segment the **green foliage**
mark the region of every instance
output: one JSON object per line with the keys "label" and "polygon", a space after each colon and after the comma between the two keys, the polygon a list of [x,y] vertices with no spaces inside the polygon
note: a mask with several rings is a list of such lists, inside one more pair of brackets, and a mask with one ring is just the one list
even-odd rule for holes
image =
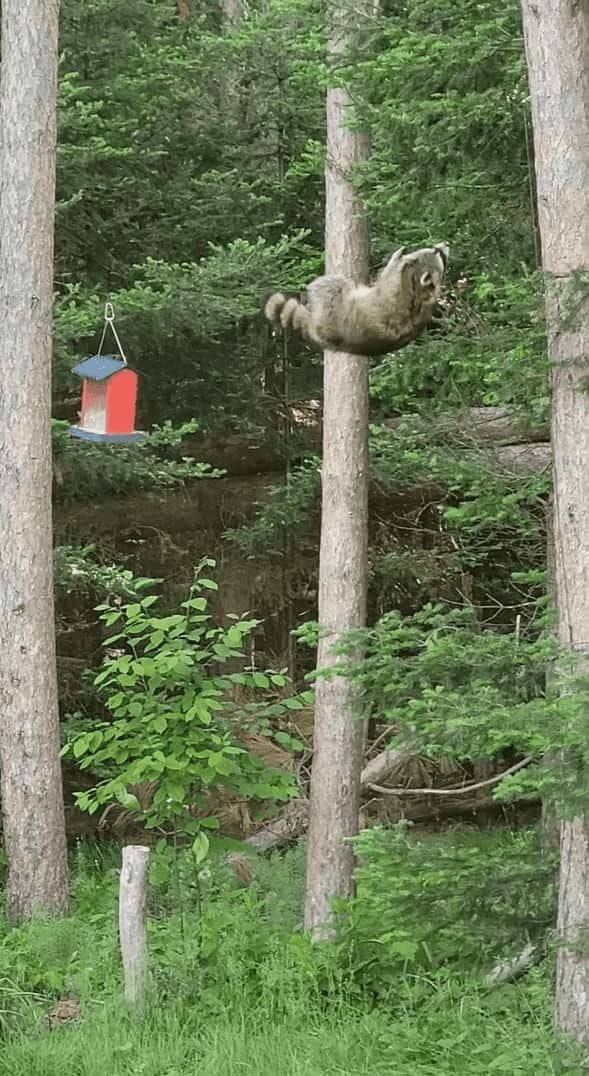
{"label": "green foliage", "polygon": [[[121,1003],[121,975],[116,932],[116,899],[120,851],[103,846],[79,846],[74,857],[74,910],[62,923],[37,922],[15,930],[0,923],[0,1011],[3,1017],[2,1070],[8,1076],[45,1076],[59,1071],[98,1076],[110,1071],[120,1076],[193,1076],[195,1065],[206,1076],[240,1071],[247,1076],[339,1076],[353,1072],[359,1076],[455,1076],[458,1072],[474,1076],[529,1076],[529,1072],[580,1071],[572,1048],[562,1046],[553,1032],[551,982],[541,971],[489,994],[474,979],[409,963],[405,977],[394,937],[373,944],[369,934],[384,935],[391,907],[401,903],[418,938],[424,937],[424,922],[419,923],[420,879],[425,877],[425,906],[442,928],[438,949],[435,935],[428,944],[435,955],[449,954],[458,936],[447,921],[461,912],[456,893],[466,883],[470,895],[464,913],[476,910],[474,932],[488,940],[478,901],[484,873],[479,856],[466,853],[476,842],[445,837],[437,850],[429,844],[373,853],[354,907],[350,940],[341,948],[315,944],[296,931],[302,900],[302,850],[254,862],[256,879],[251,889],[241,889],[219,862],[219,848],[197,878],[189,852],[178,857],[178,871],[169,883],[152,880],[148,923],[150,953],[158,1001],[141,1020],[129,1019]],[[532,840],[507,838],[493,845],[493,868],[498,871],[498,902],[516,922],[526,867],[520,869],[515,852],[530,856]],[[82,1019],[79,1025],[39,1036],[39,1023],[55,997],[70,992],[82,999]],[[358,960],[376,951],[389,987],[387,998],[374,996],[370,969]],[[503,846],[516,879],[512,897],[498,851]],[[532,891],[543,899],[534,922],[542,916],[546,891],[529,875]],[[446,915],[438,897],[448,888],[450,903]],[[501,925],[501,938],[509,948],[514,936]],[[153,868],[156,873],[163,852],[153,851]],[[452,887],[452,857],[457,868],[457,886]],[[384,921],[375,922],[376,907],[382,907]],[[376,857],[385,874],[377,878]]]}
{"label": "green foliage", "polygon": [[508,405],[533,422],[546,422],[549,406],[549,391],[544,320],[542,316],[542,276],[523,265],[516,279],[485,271],[469,277],[467,289],[452,298],[451,285],[443,316],[428,333],[398,355],[384,360],[371,374],[371,394],[381,413],[421,414],[426,418],[437,411],[456,407]]}
{"label": "green foliage", "polygon": [[253,524],[228,530],[225,535],[247,553],[260,553],[279,546],[283,538],[285,529],[293,530],[303,523],[308,521],[310,515],[317,502],[320,486],[319,460],[315,457],[309,457],[299,466],[295,468],[287,483],[272,489],[272,498],[258,514]]}
{"label": "green foliage", "polygon": [[[550,475],[541,473],[528,475],[498,470],[493,455],[472,444],[449,444],[426,419],[408,416],[393,428],[373,425],[370,431],[370,459],[373,494],[389,497],[405,493],[414,486],[424,485],[437,487],[440,532],[444,532],[453,546],[453,570],[457,572],[484,567],[497,575],[498,564],[508,549],[508,576],[515,565],[542,564],[545,556],[545,497],[550,485]],[[319,460],[312,456],[294,470],[288,482],[274,489],[272,500],[261,509],[253,524],[228,531],[226,535],[248,553],[257,553],[280,546],[285,528],[296,529],[309,522],[320,491]],[[377,561],[378,551],[373,545],[372,559]]]}
{"label": "green foliage", "polygon": [[[303,699],[237,703],[230,693],[237,686],[256,692],[286,687],[286,676],[272,672],[219,673],[225,663],[243,657],[242,646],[258,621],[237,618],[227,629],[213,626],[206,593],[218,588],[214,581],[198,573],[191,591],[176,613],[158,616],[154,608],[159,599],[153,594],[130,603],[99,606],[104,623],[117,632],[105,641],[105,658],[94,684],[111,720],[101,721],[76,722],[63,752],[103,779],[93,790],[77,794],[78,805],[91,813],[116,800],[125,807],[139,812],[149,827],[161,826],[170,821],[185,833],[199,833],[201,825],[216,825],[215,820],[195,820],[193,810],[204,787],[220,784],[257,800],[285,800],[297,791],[290,775],[265,767],[235,739],[240,725],[265,722],[267,728],[270,718],[287,712],[291,705],[303,706]],[[158,786],[149,804],[142,809],[136,796],[128,788],[152,781]],[[199,571],[215,563],[205,559]]]}
{"label": "green foliage", "polygon": [[[537,317],[541,299],[531,195],[531,141],[519,7],[514,0],[498,13],[489,1],[451,6],[420,0],[406,9],[385,5],[371,32],[363,32],[359,54],[342,57],[336,72],[326,70],[324,11],[314,0],[266,0],[249,4],[245,17],[229,24],[215,8],[197,11],[183,24],[165,0],[92,0],[83,8],[70,0],[63,5],[58,188],[56,349],[58,402],[71,390],[70,368],[94,339],[106,295],[114,297],[131,358],[145,375],[141,398],[149,423],[197,416],[206,427],[265,428],[276,397],[262,373],[268,361],[266,325],[257,313],[268,287],[300,288],[323,267],[324,90],[334,77],[347,83],[354,103],[350,123],[367,122],[372,132],[372,156],[357,178],[371,217],[376,267],[396,245],[446,238],[452,246],[450,282],[465,273],[470,285],[450,307],[439,329],[381,368],[372,380],[381,410],[412,411],[453,404],[516,402],[538,415],[546,406],[543,327]],[[319,393],[318,369],[306,349],[299,348],[290,376],[291,396]]]}
{"label": "green foliage", "polygon": [[[261,314],[262,299],[274,287],[295,288],[303,286],[309,249],[306,232],[301,229],[288,238],[279,238],[272,244],[262,237],[254,241],[238,238],[223,246],[209,242],[206,256],[198,262],[169,263],[152,257],[133,267],[133,284],[109,292],[116,309],[118,330],[131,364],[142,374],[140,406],[148,424],[166,419],[187,423],[194,415],[203,425],[224,429],[238,421],[254,427],[261,422],[260,374],[264,366],[263,343],[268,327]],[[61,394],[75,391],[70,369],[81,356],[96,347],[102,324],[102,305],[95,289],[89,292],[76,287],[66,289],[56,307],[56,330],[57,370],[56,391]]]}
{"label": "green foliage", "polygon": [[522,546],[534,549],[541,537],[544,524],[544,498],[549,489],[550,479],[546,474],[523,475],[507,472],[499,472],[493,458],[480,449],[468,449],[440,444],[439,438],[421,423],[406,419],[397,428],[373,427],[371,431],[371,463],[375,479],[388,493],[425,481],[440,487],[439,509],[442,520],[461,537],[464,544],[463,563],[473,566],[498,547],[499,543],[509,541],[514,554]]}
{"label": "green foliage", "polygon": [[489,758],[514,749],[540,756],[547,752],[557,733],[558,696],[546,698],[545,679],[547,663],[556,656],[556,645],[552,637],[537,633],[538,625],[531,624],[530,637],[484,629],[469,609],[446,610],[441,606],[427,606],[407,618],[396,612],[386,614],[362,636],[367,653],[356,667],[350,665],[349,674],[361,685],[364,697],[377,717],[392,723],[404,741],[415,742],[431,756],[465,759]]}
{"label": "green foliage", "polygon": [[[186,25],[179,20],[168,0],[91,0],[80,14],[79,4],[68,0],[62,7],[58,180],[56,351],[56,403],[72,390],[71,367],[90,348],[99,328],[104,299],[113,299],[130,362],[143,374],[141,404],[147,426],[168,418],[177,423],[195,415],[205,425],[225,429],[237,423],[251,428],[265,424],[267,404],[262,383],[267,326],[259,314],[264,292],[273,287],[298,288],[319,270],[323,180],[316,150],[323,133],[323,97],[316,77],[322,61],[321,25],[315,5],[307,0],[276,0],[252,7],[245,20],[230,31],[215,9],[196,13]],[[318,379],[316,366],[293,371],[293,392]]]}
{"label": "green foliage", "polygon": [[[450,758],[464,764],[483,758],[527,759],[525,767],[496,783],[493,793],[498,800],[540,799],[554,804],[561,818],[579,814],[587,800],[589,764],[589,680],[567,652],[562,652],[552,634],[545,630],[553,617],[544,597],[533,603],[529,622],[519,621],[515,632],[493,630],[477,621],[472,608],[447,609],[440,605],[428,605],[407,617],[394,610],[386,614],[370,629],[350,633],[332,652],[345,660],[320,675],[347,675],[361,688],[362,711],[391,724],[391,745],[417,751],[434,758]],[[296,634],[305,642],[315,644],[320,628],[315,623],[303,626]],[[538,578],[533,574],[518,581],[537,586]],[[351,652],[353,660],[347,665],[344,657]]]}
{"label": "green foliage", "polygon": [[556,889],[556,863],[541,855],[537,832],[484,836],[475,831],[440,837],[413,835],[404,823],[392,830],[372,829],[363,831],[354,841],[359,860],[356,896],[343,913],[343,939],[351,948],[351,961],[360,980],[380,997],[396,993],[402,974],[433,974],[445,968],[489,969],[497,959],[504,959],[521,952],[523,938],[544,944],[552,922]]}
{"label": "green foliage", "polygon": [[[496,453],[477,444],[467,431],[459,432],[444,418],[442,427],[434,421],[408,416],[394,428],[372,427],[370,436],[371,468],[379,526],[371,535],[371,562],[374,567],[374,587],[382,610],[393,604],[408,612],[433,599],[463,601],[465,595],[480,608],[483,620],[493,615],[498,627],[513,623],[517,612],[526,622],[533,607],[528,603],[543,592],[543,582],[531,595],[515,581],[517,573],[544,570],[546,554],[546,496],[550,487],[549,473],[524,474],[499,465]],[[403,516],[396,524],[400,502]]]}
{"label": "green foliage", "polygon": [[181,484],[188,479],[221,477],[224,472],[209,465],[189,458],[177,458],[173,452],[186,436],[198,429],[198,423],[188,422],[177,428],[168,423],[154,429],[148,438],[136,444],[95,444],[72,437],[67,422],[53,421],[53,444],[57,499],[65,501],[80,500],[100,500],[112,496],[172,487]]}
{"label": "green foliage", "polygon": [[373,147],[365,184],[377,236],[397,235],[399,243],[418,243],[426,237],[449,240],[456,272],[497,272],[508,267],[518,274],[523,260],[533,264],[534,252],[529,176],[528,108],[525,60],[521,43],[521,14],[517,4],[509,3],[499,11],[487,0],[468,0],[460,5],[438,4],[433,0],[417,0],[409,9],[386,4],[371,49],[346,71],[373,132]]}
{"label": "green foliage", "polygon": [[169,262],[187,262],[205,255],[210,241],[225,244],[239,236],[249,241],[283,231],[281,203],[300,199],[306,176],[284,176],[306,148],[309,131],[319,134],[323,120],[321,88],[314,83],[321,44],[317,37],[317,18],[308,2],[254,4],[248,17],[231,33],[214,10],[194,12],[189,24],[182,24],[166,0],[90,0],[81,16],[77,5],[70,0],[63,8],[59,178],[62,241],[58,250],[67,269],[94,281],[112,275],[132,281],[131,266],[146,255]]}
{"label": "green foliage", "polygon": [[162,580],[136,576],[132,571],[115,564],[102,564],[97,561],[94,546],[90,545],[85,547],[64,545],[56,547],[54,551],[54,579],[57,590],[68,595],[76,593],[95,594],[112,599],[142,596],[142,592],[147,588],[151,588]]}

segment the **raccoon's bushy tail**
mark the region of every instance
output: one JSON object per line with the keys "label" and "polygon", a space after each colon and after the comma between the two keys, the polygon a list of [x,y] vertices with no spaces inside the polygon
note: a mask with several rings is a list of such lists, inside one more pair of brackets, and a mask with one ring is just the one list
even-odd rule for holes
{"label": "raccoon's bushy tail", "polygon": [[295,330],[307,336],[310,323],[309,311],[300,301],[292,297],[288,299],[283,293],[274,293],[267,301],[264,308],[265,315],[269,321],[274,322],[279,321],[285,330],[289,325]]}

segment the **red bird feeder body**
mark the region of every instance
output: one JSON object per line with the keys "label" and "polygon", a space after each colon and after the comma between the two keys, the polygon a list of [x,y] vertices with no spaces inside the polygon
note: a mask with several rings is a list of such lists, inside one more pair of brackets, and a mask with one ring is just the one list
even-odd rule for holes
{"label": "red bird feeder body", "polygon": [[138,382],[138,375],[121,359],[110,356],[97,355],[82,362],[73,371],[83,379],[82,405],[79,425],[70,428],[70,433],[83,440],[101,443],[135,443],[146,437],[145,433],[134,429]]}

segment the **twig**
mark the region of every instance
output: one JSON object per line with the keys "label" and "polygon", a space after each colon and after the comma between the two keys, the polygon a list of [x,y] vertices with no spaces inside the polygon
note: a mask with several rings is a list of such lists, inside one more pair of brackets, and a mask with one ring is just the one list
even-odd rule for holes
{"label": "twig", "polygon": [[375,752],[378,745],[388,736],[393,736],[394,729],[389,725],[385,730],[381,732],[374,742],[370,746],[368,753],[373,756]]}

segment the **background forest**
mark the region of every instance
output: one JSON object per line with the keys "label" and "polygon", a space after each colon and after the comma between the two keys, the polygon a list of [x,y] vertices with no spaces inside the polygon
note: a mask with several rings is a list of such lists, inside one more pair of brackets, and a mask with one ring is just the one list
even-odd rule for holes
{"label": "background forest", "polygon": [[[444,305],[429,334],[371,368],[370,627],[361,635],[367,656],[355,670],[370,713],[367,765],[388,745],[400,748],[402,765],[388,783],[418,790],[483,782],[470,796],[383,796],[365,780],[357,896],[342,913],[338,944],[314,948],[300,930],[304,851],[299,846],[267,859],[252,854],[268,819],[307,788],[313,720],[309,682],[316,640],[322,368],[320,356],[295,338],[271,333],[260,311],[270,288],[298,290],[323,269],[326,62],[324,8],[315,0],[85,0],[63,0],[61,26],[53,402],[58,657],[69,836],[75,841],[75,913],[61,924],[27,926],[0,937],[0,1024],[8,1039],[7,1074],[188,1073],[270,1073],[538,1073],[583,1071],[551,1031],[550,931],[554,910],[555,868],[539,825],[540,799],[561,792],[554,773],[533,760],[584,742],[582,694],[554,701],[544,688],[553,648],[546,582],[546,511],[550,489],[549,394],[528,92],[519,3],[388,1],[337,72],[355,102],[351,122],[369,127],[372,154],[356,178],[370,218],[374,270],[398,246],[448,241],[450,261]],[[145,822],[158,838],[153,858],[150,944],[163,1005],[145,1024],[130,1026],[117,1009],[118,976],[113,908],[118,839],[144,834]],[[155,432],[139,447],[89,446],[68,436],[80,404],[74,365],[97,350],[106,299],[113,301],[128,361],[141,373],[139,428]],[[32,1033],[40,1004],[71,994],[89,1015],[81,1026],[38,1040]],[[533,942],[539,965],[520,984],[485,985],[485,973]],[[186,654],[197,650],[199,685],[190,698],[185,690]],[[509,767],[516,771],[496,788],[488,780]]]}
{"label": "background forest", "polygon": [[[156,438],[162,451],[93,450],[69,440],[55,423],[57,503],[90,500],[89,518],[109,494],[146,490],[185,477],[188,455],[235,473],[273,473],[267,485],[283,487],[246,530],[236,527],[232,511],[215,526],[250,557],[265,556],[264,568],[283,559],[289,627],[313,616],[317,491],[317,408],[321,392],[321,360],[297,341],[272,337],[260,312],[264,295],[274,286],[299,289],[322,268],[325,62],[321,6],[304,3],[196,6],[179,17],[168,1],[64,7],[60,93],[54,413],[59,420],[75,420],[80,390],[71,368],[98,345],[105,297],[113,299],[124,346],[142,375],[141,426],[198,422],[200,435],[174,447],[170,429]],[[543,319],[539,288],[526,76],[517,4],[502,12],[466,2],[449,11],[420,2],[400,13],[387,8],[344,66],[358,120],[370,126],[373,153],[357,180],[370,213],[375,270],[395,245],[447,239],[453,248],[446,310],[436,329],[398,356],[376,365],[371,375],[373,496],[371,562],[375,613],[401,603],[408,613],[449,590],[509,625],[536,615],[511,573],[544,567],[541,497],[548,486],[541,453],[513,453],[483,451],[480,442],[543,439],[548,401]],[[508,405],[521,420],[496,429],[487,417],[476,431],[469,407]],[[244,512],[260,497],[255,480],[240,498]],[[436,427],[430,420],[457,408],[463,413]],[[284,632],[273,648],[285,650]]]}

